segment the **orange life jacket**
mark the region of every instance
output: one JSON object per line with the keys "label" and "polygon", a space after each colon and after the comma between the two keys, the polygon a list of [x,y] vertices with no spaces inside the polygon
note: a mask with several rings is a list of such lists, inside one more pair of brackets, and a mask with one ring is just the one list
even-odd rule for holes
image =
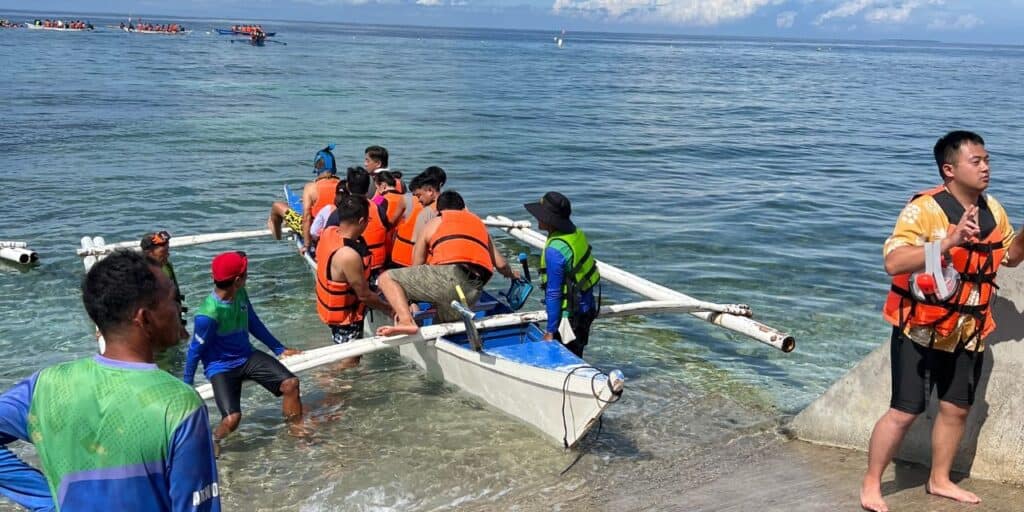
{"label": "orange life jacket", "polygon": [[[395,243],[395,237],[397,232],[398,226],[402,219],[397,215],[405,201],[405,194],[393,190],[385,191],[386,207],[382,220],[387,230],[387,234],[385,248],[385,253],[389,258],[393,251]],[[393,223],[391,219],[396,219]]]}
{"label": "orange life jacket", "polygon": [[395,235],[393,246],[391,253],[391,259],[394,264],[406,267],[413,265],[413,252],[414,242],[413,238],[416,222],[419,215],[423,208],[422,204],[418,200],[414,200],[411,212],[407,210],[404,218],[399,220]]}
{"label": "orange life jacket", "polygon": [[487,228],[481,219],[467,210],[447,210],[440,212],[441,222],[433,236],[427,242],[427,264],[434,265],[457,264],[466,264],[473,265],[486,272],[485,279],[490,277],[494,269]]}
{"label": "orange life jacket", "polygon": [[361,321],[365,312],[365,306],[347,282],[339,282],[331,280],[330,271],[331,260],[337,251],[344,247],[351,247],[363,256],[364,278],[369,278],[368,254],[364,245],[354,240],[341,237],[336,226],[330,226],[323,231],[316,250],[316,259],[317,263],[316,278],[317,312],[321,320],[327,325],[348,325]]}
{"label": "orange life jacket", "polygon": [[370,202],[369,207],[369,216],[366,229],[364,231],[362,236],[365,241],[370,254],[370,265],[371,270],[376,270],[383,267],[386,263],[389,255],[387,251],[388,244],[389,232],[381,210],[381,206]]}
{"label": "orange life jacket", "polygon": [[334,177],[329,177],[319,178],[314,182],[317,195],[316,200],[311,208],[311,217],[315,218],[321,209],[328,205],[332,205],[335,201],[337,188],[340,178]]}
{"label": "orange life jacket", "polygon": [[[996,221],[983,196],[979,200],[979,224],[981,231],[978,242],[965,243],[949,250],[953,267],[960,273],[961,285],[947,302],[935,305],[917,301],[910,291],[910,274],[900,274],[893,277],[890,291],[883,309],[883,317],[894,326],[904,329],[908,326],[932,327],[939,336],[948,336],[955,330],[961,315],[969,315],[974,318],[975,331],[961,341],[965,344],[975,337],[982,340],[995,329],[996,324],[991,314],[991,304],[994,298],[996,286],[994,280],[1006,250],[1002,242],[1002,235],[997,228]],[[942,209],[949,223],[949,232],[953,231],[964,213],[964,208],[942,185],[932,189],[916,194],[912,200],[923,195],[931,195]],[[977,305],[968,305],[967,301],[973,290],[978,290],[979,298]]]}

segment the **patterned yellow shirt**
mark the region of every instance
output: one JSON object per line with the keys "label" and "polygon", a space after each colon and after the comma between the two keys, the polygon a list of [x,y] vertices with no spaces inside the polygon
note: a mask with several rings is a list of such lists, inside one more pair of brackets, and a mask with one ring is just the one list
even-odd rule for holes
{"label": "patterned yellow shirt", "polygon": [[[897,248],[905,246],[922,246],[926,243],[944,239],[947,235],[950,224],[940,205],[936,202],[933,196],[927,194],[919,197],[907,204],[901,212],[891,236],[885,241],[883,253],[885,257]],[[948,352],[953,352],[962,340],[974,332],[974,318],[964,314],[959,320],[956,329],[948,336],[943,337],[936,334],[933,347]],[[1013,240],[1015,233],[1003,206],[992,196],[986,194],[984,198],[996,222],[996,231],[1002,234],[1003,247],[1008,248]],[[917,343],[928,346],[935,331],[929,327],[909,326],[905,330],[905,334]],[[984,350],[984,343],[974,339],[965,346],[969,350]],[[973,289],[968,299],[968,304],[977,305],[980,299],[978,289]]]}

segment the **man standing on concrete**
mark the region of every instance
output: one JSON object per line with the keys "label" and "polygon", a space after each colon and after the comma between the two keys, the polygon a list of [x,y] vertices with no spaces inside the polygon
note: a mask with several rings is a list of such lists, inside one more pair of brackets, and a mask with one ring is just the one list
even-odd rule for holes
{"label": "man standing on concrete", "polygon": [[[885,270],[894,280],[882,314],[894,327],[891,340],[892,395],[889,409],[875,425],[869,444],[868,467],[861,487],[861,505],[865,510],[888,512],[880,487],[882,475],[917,416],[925,411],[932,384],[938,389],[939,407],[932,434],[932,467],[925,491],[929,493],[966,503],[980,503],[980,498],[950,481],[950,470],[961,440],[986,354],[983,340],[996,327],[990,311],[995,297],[994,277],[1000,265],[1017,266],[1024,258],[1024,237],[1016,237],[1002,204],[986,193],[990,177],[989,156],[979,135],[965,131],[952,131],[938,140],[933,151],[943,184],[915,195],[902,211],[893,232],[884,246]],[[942,267],[947,263],[953,267],[944,273]]]}

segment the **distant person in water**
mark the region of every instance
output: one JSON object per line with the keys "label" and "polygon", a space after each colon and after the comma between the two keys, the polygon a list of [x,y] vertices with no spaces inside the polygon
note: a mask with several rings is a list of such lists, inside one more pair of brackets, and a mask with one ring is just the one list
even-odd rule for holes
{"label": "distant person in water", "polygon": [[281,239],[282,222],[286,224],[293,232],[302,234],[303,239],[303,246],[299,252],[306,254],[312,246],[312,237],[309,231],[313,220],[322,208],[328,205],[333,204],[338,184],[337,168],[333,152],[335,145],[331,144],[315,154],[313,168],[314,180],[305,185],[302,194],[302,213],[295,212],[287,202],[273,202],[267,225],[275,239]]}
{"label": "distant person in water", "polygon": [[571,202],[559,192],[548,192],[538,202],[525,204],[526,210],[538,220],[538,228],[548,233],[539,268],[541,281],[545,288],[545,299],[547,318],[544,338],[548,340],[556,339],[564,343],[569,350],[581,358],[589,341],[590,329],[599,312],[594,292],[600,281],[600,274],[586,235],[571,220]]}
{"label": "distant person in water", "polygon": [[[987,193],[991,172],[988,153],[980,136],[968,131],[952,131],[939,139],[932,150],[942,184],[914,195],[902,211],[884,247],[884,268],[892,278],[891,288],[883,309],[883,317],[892,325],[891,348],[892,395],[887,412],[875,423],[868,449],[868,464],[860,494],[862,508],[877,512],[890,510],[882,497],[881,478],[915,419],[926,410],[933,385],[939,394],[938,413],[932,431],[932,465],[925,491],[963,503],[980,503],[979,497],[951,482],[950,471],[961,440],[987,353],[984,340],[996,327],[991,308],[995,295],[995,275],[1001,265],[1016,267],[1024,258],[1024,237],[1016,236],[1003,206]],[[933,274],[922,277],[930,247],[947,258],[962,287],[944,299],[935,294]]]}
{"label": "distant person in water", "polygon": [[437,310],[437,322],[447,322],[457,320],[461,317],[450,305],[453,300],[461,300],[456,287],[463,289],[469,307],[475,306],[485,285],[496,270],[509,279],[519,278],[519,274],[513,271],[494,245],[482,220],[466,209],[463,198],[456,191],[447,191],[439,195],[437,202],[439,217],[428,223],[414,249],[413,266],[385,271],[380,278],[378,285],[395,312],[396,324],[380,327],[376,334],[386,336],[415,333],[419,329],[412,317],[409,301],[431,303]]}
{"label": "distant person in water", "polygon": [[[141,255],[123,249],[95,263],[82,282],[82,299],[87,312],[106,340],[107,352],[40,370],[0,396],[0,494],[31,510],[75,510],[220,511],[217,471],[206,406],[196,392],[153,364],[156,354],[180,343],[180,313],[174,287],[166,275]],[[5,446],[16,439],[35,444],[41,472],[23,462]]]}
{"label": "distant person in water", "polygon": [[214,440],[218,443],[237,428],[241,419],[241,387],[244,380],[254,380],[277,397],[283,397],[282,411],[288,422],[298,425],[302,414],[299,379],[274,357],[253,348],[248,337],[252,334],[273,351],[274,355],[283,357],[301,352],[286,347],[267,329],[256,313],[245,289],[248,273],[248,260],[243,252],[225,252],[214,258],[211,265],[214,289],[199,307],[194,320],[194,333],[189,347],[183,379],[189,385],[194,384],[194,377],[199,361],[203,363],[205,374],[213,388],[214,398],[223,419],[214,432]]}

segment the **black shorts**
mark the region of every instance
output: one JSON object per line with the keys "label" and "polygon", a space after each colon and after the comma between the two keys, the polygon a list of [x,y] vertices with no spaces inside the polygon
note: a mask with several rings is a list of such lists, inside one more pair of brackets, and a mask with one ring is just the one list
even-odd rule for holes
{"label": "black shorts", "polygon": [[332,333],[332,341],[336,344],[346,343],[362,336],[364,328],[364,323],[362,319],[360,321],[352,324],[344,325],[329,325]]}
{"label": "black shorts", "polygon": [[977,388],[987,351],[979,352],[968,351],[961,345],[952,353],[929,348],[915,342],[904,335],[898,328],[894,328],[891,341],[892,396],[889,407],[911,414],[920,414],[926,410],[926,392],[930,393],[931,389],[925,390],[925,370],[930,368],[929,387],[936,387],[939,400],[965,407],[973,405]]}
{"label": "black shorts", "polygon": [[[572,342],[565,344],[566,348],[578,357],[582,358],[584,349],[589,342],[591,326],[598,315],[597,310],[592,311],[577,313],[570,316],[570,325],[576,338]],[[554,337],[561,342],[561,335],[556,332]]]}
{"label": "black shorts", "polygon": [[256,381],[268,391],[279,397],[282,393],[280,389],[282,381],[295,377],[277,358],[255,349],[248,360],[241,366],[228,371],[216,374],[210,380],[214,393],[215,401],[222,417],[241,412],[240,404],[242,383],[246,380]]}

